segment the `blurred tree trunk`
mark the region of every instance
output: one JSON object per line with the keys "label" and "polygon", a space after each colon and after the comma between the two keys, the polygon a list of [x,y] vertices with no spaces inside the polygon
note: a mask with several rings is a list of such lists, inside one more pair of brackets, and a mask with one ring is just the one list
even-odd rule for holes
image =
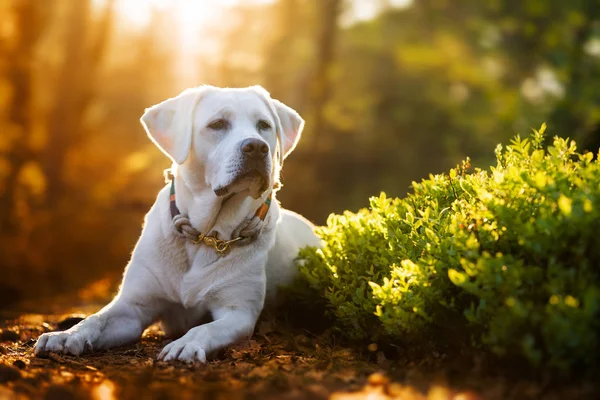
{"label": "blurred tree trunk", "polygon": [[65,188],[64,173],[69,148],[77,145],[81,138],[85,114],[94,97],[95,85],[98,79],[98,72],[108,44],[114,17],[114,0],[110,0],[106,3],[104,11],[96,27],[92,26],[92,18],[91,1],[78,0],[70,3],[68,26],[65,39],[66,45],[65,55],[62,68],[58,78],[56,91],[57,97],[49,117],[48,131],[49,139],[44,160],[44,165],[48,183],[47,200],[47,205],[52,208],[57,202]]}
{"label": "blurred tree trunk", "polygon": [[337,36],[337,25],[341,4],[341,0],[320,0],[318,4],[319,32],[316,39],[317,51],[315,66],[314,76],[311,89],[311,101],[313,121],[313,129],[315,133],[313,137],[315,149],[318,153],[321,149],[320,144],[324,143],[323,138],[319,137],[318,133],[326,130],[325,106],[331,97],[332,87],[330,78],[332,65],[334,58],[334,49]]}
{"label": "blurred tree trunk", "polygon": [[593,35],[594,26],[600,18],[600,9],[596,0],[585,0],[583,15],[585,19],[579,28],[575,31],[572,48],[568,61],[568,72],[564,96],[554,109],[549,118],[549,126],[553,134],[569,136],[578,140],[581,145],[593,144],[594,136],[599,133],[585,128],[582,103],[585,89],[589,82],[594,80],[593,74],[599,72],[591,70],[586,62],[585,46]]}
{"label": "blurred tree trunk", "polygon": [[292,52],[294,48],[295,37],[298,27],[298,0],[281,0],[276,4],[277,10],[276,17],[273,23],[277,25],[277,35],[275,39],[268,48],[267,61],[267,68],[265,68],[265,84],[266,88],[274,98],[286,100],[290,97],[290,71],[294,70],[292,63],[297,62],[297,60]]}
{"label": "blurred tree trunk", "polygon": [[314,2],[317,25],[317,33],[314,46],[316,55],[310,81],[308,87],[308,98],[307,119],[310,125],[308,135],[305,135],[305,140],[309,139],[309,143],[304,144],[311,147],[311,162],[304,164],[303,175],[312,177],[307,181],[311,183],[307,186],[300,196],[303,202],[309,203],[317,197],[332,180],[333,165],[328,153],[331,148],[329,144],[335,140],[333,131],[327,121],[325,109],[332,97],[333,89],[331,75],[333,65],[336,42],[338,34],[338,19],[342,2],[338,0],[320,0]]}
{"label": "blurred tree trunk", "polygon": [[44,16],[48,6],[36,0],[19,0],[14,2],[15,39],[10,48],[6,49],[7,71],[8,80],[11,84],[13,96],[7,113],[9,125],[16,133],[10,146],[7,158],[11,165],[11,172],[8,176],[0,200],[0,226],[6,232],[14,232],[16,227],[15,214],[15,201],[18,190],[18,179],[21,168],[34,157],[29,146],[33,97],[33,60],[35,48],[41,33],[46,26]]}
{"label": "blurred tree trunk", "polygon": [[217,68],[218,86],[233,87],[241,85],[237,80],[236,68],[232,62],[232,56],[236,49],[239,38],[246,34],[246,27],[243,20],[243,15],[241,13],[232,16],[232,20],[229,22],[232,24],[223,36],[222,47],[223,45],[222,52]]}

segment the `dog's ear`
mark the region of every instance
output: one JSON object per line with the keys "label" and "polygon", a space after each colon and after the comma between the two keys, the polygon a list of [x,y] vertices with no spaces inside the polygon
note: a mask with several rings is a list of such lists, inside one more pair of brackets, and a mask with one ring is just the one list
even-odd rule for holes
{"label": "dog's ear", "polygon": [[186,90],[176,97],[166,100],[147,109],[140,120],[148,135],[158,148],[177,164],[183,164],[187,158],[191,147],[193,129],[194,113],[195,108],[199,101],[202,90],[198,88]]}
{"label": "dog's ear", "polygon": [[298,113],[293,109],[287,106],[278,100],[272,99],[275,109],[280,121],[282,129],[278,133],[282,155],[282,159],[284,159],[292,152],[299,140],[304,126],[304,121]]}

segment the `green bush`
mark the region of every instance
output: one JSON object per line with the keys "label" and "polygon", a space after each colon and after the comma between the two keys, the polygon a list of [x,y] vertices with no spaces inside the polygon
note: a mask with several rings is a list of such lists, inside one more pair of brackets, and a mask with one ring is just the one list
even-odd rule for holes
{"label": "green bush", "polygon": [[555,137],[553,146],[542,149],[544,126],[529,139],[515,138],[509,146],[496,148],[497,166],[486,171],[470,168],[468,160],[447,174],[433,176],[413,185],[414,192],[401,199],[388,199],[384,194],[370,200],[370,209],[330,216],[325,227],[319,228],[319,234],[326,243],[322,249],[303,249],[302,256],[308,260],[301,268],[301,277],[325,298],[337,329],[352,339],[412,341],[437,340],[453,335],[466,336],[472,345],[488,349],[499,355],[524,356],[534,364],[563,369],[578,366],[594,366],[597,361],[600,319],[600,162],[590,153],[578,154],[574,142]]}

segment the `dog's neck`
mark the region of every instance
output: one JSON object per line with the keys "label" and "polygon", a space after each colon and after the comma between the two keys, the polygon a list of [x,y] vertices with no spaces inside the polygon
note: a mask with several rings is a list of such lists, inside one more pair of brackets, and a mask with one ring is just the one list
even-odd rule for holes
{"label": "dog's neck", "polygon": [[228,240],[232,239],[233,232],[246,219],[251,217],[265,200],[269,193],[264,194],[256,200],[246,193],[239,193],[229,197],[217,196],[212,188],[199,177],[204,176],[204,171],[197,171],[191,172],[185,169],[173,167],[172,170],[175,180],[176,204],[181,214],[186,215],[189,219],[192,226],[202,233],[211,235],[217,234],[220,239]]}

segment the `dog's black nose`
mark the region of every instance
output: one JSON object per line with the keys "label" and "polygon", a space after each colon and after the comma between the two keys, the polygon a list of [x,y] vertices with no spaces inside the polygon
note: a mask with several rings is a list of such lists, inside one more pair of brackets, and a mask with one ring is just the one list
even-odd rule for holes
{"label": "dog's black nose", "polygon": [[252,158],[262,158],[266,156],[269,152],[269,148],[267,144],[262,139],[249,138],[241,142],[241,150],[245,157]]}

